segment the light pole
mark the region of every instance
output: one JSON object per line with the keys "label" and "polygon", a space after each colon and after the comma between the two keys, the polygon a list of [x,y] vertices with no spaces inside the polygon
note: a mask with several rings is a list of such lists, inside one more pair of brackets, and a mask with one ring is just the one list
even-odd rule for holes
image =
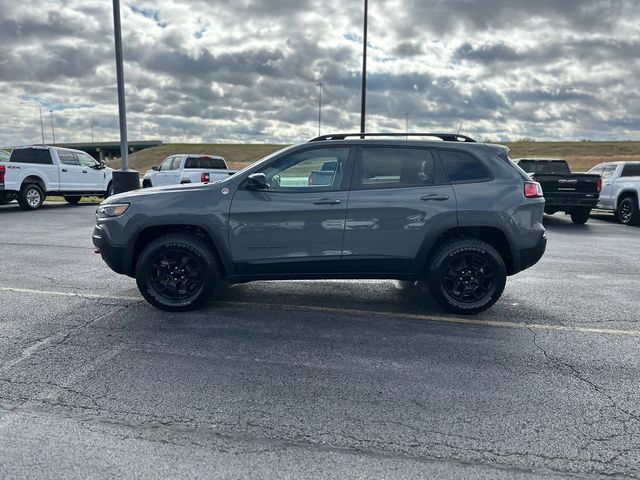
{"label": "light pole", "polygon": [[49,111],[50,115],[51,128],[52,136],[52,140],[54,146],[56,144],[54,127],[53,116],[53,111],[51,108]]}
{"label": "light pole", "polygon": [[322,106],[322,92],[323,84],[322,82],[318,82],[316,86],[318,87],[318,136],[322,135],[321,134],[321,122],[322,116],[321,118]]}
{"label": "light pole", "polygon": [[405,113],[405,126],[406,140],[408,140],[409,121],[409,112]]}
{"label": "light pole", "polygon": [[94,136],[93,123],[90,124],[91,136],[91,142],[94,143]]}
{"label": "light pole", "polygon": [[138,172],[129,169],[126,114],[123,65],[122,42],[119,0],[113,0],[114,31],[117,87],[118,97],[120,134],[121,166],[121,170],[113,173],[113,189],[114,193],[120,193],[140,188]]}
{"label": "light pole", "polygon": [[19,103],[23,104],[27,104],[31,103],[37,105],[39,109],[40,120],[41,128],[41,134],[42,144],[44,145],[45,141],[44,136],[44,128],[42,112],[41,103],[38,101],[34,100],[31,102],[27,102],[23,101]]}
{"label": "light pole", "polygon": [[361,98],[361,111],[360,132],[363,133],[365,132],[365,123],[366,101],[366,74],[367,52],[367,41],[368,19],[368,0],[364,0],[364,24],[363,47],[363,62],[362,75]]}

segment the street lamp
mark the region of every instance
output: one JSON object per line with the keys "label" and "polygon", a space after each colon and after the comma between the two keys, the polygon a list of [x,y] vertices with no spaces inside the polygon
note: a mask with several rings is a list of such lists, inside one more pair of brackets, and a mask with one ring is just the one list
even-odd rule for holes
{"label": "street lamp", "polygon": [[125,99],[122,45],[122,41],[120,15],[120,7],[119,0],[113,0],[114,31],[117,87],[118,97],[120,134],[121,166],[121,170],[113,173],[113,190],[115,194],[137,189],[140,187],[138,172],[133,170],[129,170]]}
{"label": "street lamp", "polygon": [[45,141],[44,136],[44,127],[42,113],[41,102],[39,101],[34,100],[29,102],[25,101],[19,102],[22,104],[35,104],[38,106],[39,110],[40,119],[41,127],[41,134],[42,144],[44,145]]}
{"label": "street lamp", "polygon": [[318,136],[322,135],[321,134],[321,125],[322,97],[322,89],[324,84],[322,82],[318,82],[316,86],[318,87]]}
{"label": "street lamp", "polygon": [[49,111],[50,115],[51,128],[52,136],[52,140],[54,146],[56,144],[54,127],[53,116],[53,111],[51,108]]}
{"label": "street lamp", "polygon": [[360,132],[363,133],[365,132],[365,122],[366,100],[366,75],[367,53],[367,33],[368,27],[367,23],[368,17],[368,0],[364,0],[364,22],[363,49],[363,60],[362,75],[361,98],[361,113]]}

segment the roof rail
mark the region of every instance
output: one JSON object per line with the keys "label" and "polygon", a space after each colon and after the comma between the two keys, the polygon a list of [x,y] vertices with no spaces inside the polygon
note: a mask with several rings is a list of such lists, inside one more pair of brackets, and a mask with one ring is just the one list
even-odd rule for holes
{"label": "roof rail", "polygon": [[308,141],[311,142],[329,140],[343,140],[349,137],[358,137],[362,138],[369,137],[433,137],[438,138],[444,141],[459,142],[477,142],[473,139],[464,135],[449,133],[337,133],[335,134],[330,134],[319,136]]}

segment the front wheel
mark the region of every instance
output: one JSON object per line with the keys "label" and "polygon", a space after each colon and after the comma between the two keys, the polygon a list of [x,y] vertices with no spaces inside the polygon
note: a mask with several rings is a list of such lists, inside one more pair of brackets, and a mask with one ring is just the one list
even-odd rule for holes
{"label": "front wheel", "polygon": [[78,196],[64,196],[65,201],[71,205],[75,205],[79,203],[82,197]]}
{"label": "front wheel", "polygon": [[500,298],[506,283],[506,270],[504,261],[499,253],[490,245],[480,240],[470,239],[453,240],[443,245],[435,254],[428,268],[429,280],[432,294],[438,303],[448,311],[460,314],[476,314],[489,308]]}
{"label": "front wheel", "polygon": [[626,225],[636,225],[640,224],[640,213],[636,199],[632,197],[626,197],[621,201],[617,211],[617,217],[619,222]]}
{"label": "front wheel", "polygon": [[213,292],[220,275],[215,255],[208,243],[199,237],[189,234],[178,233],[165,235],[156,239],[144,248],[137,262],[136,269],[136,282],[141,293],[148,302],[160,309],[168,311],[186,311],[196,309],[206,302]]}
{"label": "front wheel", "polygon": [[105,192],[104,199],[108,198],[114,194],[113,188],[113,184],[114,183],[110,182],[107,187],[107,189]]}
{"label": "front wheel", "polygon": [[573,224],[585,224],[588,220],[592,209],[586,208],[580,208],[571,211],[570,214]]}
{"label": "front wheel", "polygon": [[45,197],[43,190],[36,184],[27,184],[22,186],[18,196],[18,202],[21,208],[25,210],[35,210],[41,207],[44,201]]}

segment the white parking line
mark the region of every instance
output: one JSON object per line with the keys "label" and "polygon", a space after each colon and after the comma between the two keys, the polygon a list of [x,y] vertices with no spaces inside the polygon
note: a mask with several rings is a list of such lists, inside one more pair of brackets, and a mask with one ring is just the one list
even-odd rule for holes
{"label": "white parking line", "polygon": [[[308,305],[286,304],[255,302],[229,301],[215,302],[221,305],[251,307],[277,308],[291,310],[303,309],[309,311],[315,311],[335,314],[370,315],[393,318],[401,318],[433,322],[496,327],[501,328],[528,330],[553,331],[577,333],[611,335],[633,337],[640,337],[640,330],[598,328],[543,324],[538,323],[502,321],[430,315],[413,314],[397,312],[339,308]],[[141,301],[142,297],[110,296],[106,295],[29,289],[8,287],[0,287],[0,292],[8,292],[92,299],[102,299],[126,301]]]}

